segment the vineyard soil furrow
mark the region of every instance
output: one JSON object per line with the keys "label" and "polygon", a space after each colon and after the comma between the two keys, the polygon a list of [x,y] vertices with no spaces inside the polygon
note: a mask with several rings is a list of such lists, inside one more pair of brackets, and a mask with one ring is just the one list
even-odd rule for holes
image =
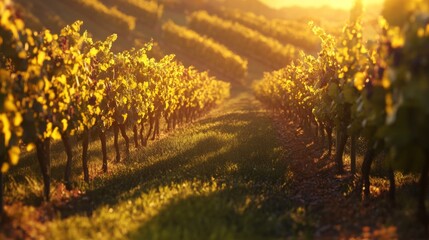
{"label": "vineyard soil furrow", "polygon": [[[385,180],[375,177],[372,180],[375,186],[370,192],[376,196],[370,201],[362,201],[360,192],[354,190],[360,180],[360,176],[349,174],[338,175],[332,157],[327,156],[327,151],[322,142],[315,142],[311,135],[303,133],[299,125],[291,121],[286,121],[283,116],[276,113],[272,113],[275,128],[278,132],[279,139],[287,156],[284,160],[288,167],[290,176],[288,188],[289,196],[294,206],[302,209],[302,218],[307,228],[303,228],[312,233],[312,238],[321,239],[378,239],[384,237],[388,239],[395,239],[397,235],[410,237],[414,239],[420,239],[422,232],[418,225],[412,225],[415,220],[413,215],[398,211],[392,214],[387,195],[389,190]],[[406,190],[400,196],[401,200],[408,194]],[[349,161],[345,167],[349,170]],[[348,151],[346,158],[350,160]]]}

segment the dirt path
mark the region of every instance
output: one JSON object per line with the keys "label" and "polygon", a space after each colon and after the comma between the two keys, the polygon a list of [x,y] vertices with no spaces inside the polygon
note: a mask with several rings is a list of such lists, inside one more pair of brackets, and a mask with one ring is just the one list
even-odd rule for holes
{"label": "dirt path", "polygon": [[[291,198],[297,206],[301,206],[306,212],[306,216],[312,231],[311,236],[317,239],[396,239],[400,237],[415,239],[422,239],[421,230],[413,215],[409,213],[410,208],[403,209],[391,207],[387,199],[388,186],[385,180],[373,180],[372,199],[368,201],[361,200],[361,194],[355,190],[359,179],[359,175],[354,176],[348,173],[341,175],[337,175],[333,157],[326,157],[327,152],[322,143],[314,142],[314,137],[307,134],[298,126],[292,122],[284,121],[285,117],[276,115],[273,118],[283,146],[289,154],[285,158],[291,173],[291,183],[288,190]],[[405,191],[397,196],[410,194]]]}

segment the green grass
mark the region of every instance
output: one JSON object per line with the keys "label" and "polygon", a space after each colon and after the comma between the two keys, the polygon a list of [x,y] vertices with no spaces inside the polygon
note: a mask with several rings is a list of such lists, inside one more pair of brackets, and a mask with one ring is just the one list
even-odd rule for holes
{"label": "green grass", "polygon": [[[87,191],[83,196],[58,210],[53,220],[45,223],[42,233],[48,239],[277,239],[297,233],[295,221],[297,211],[293,208],[293,204],[288,200],[286,191],[288,171],[287,167],[281,159],[283,153],[270,119],[253,97],[245,91],[237,91],[231,99],[205,117],[190,125],[176,130],[145,148],[132,152],[130,158],[117,165],[110,164],[111,170],[108,174],[97,173],[101,166],[101,158],[100,147],[97,141],[91,143],[90,160],[93,178],[89,186],[82,183],[79,165],[80,161],[75,161],[74,170],[76,185]],[[40,179],[36,162],[30,155],[11,174],[13,179],[8,181],[8,189],[22,189],[18,191],[8,192],[8,199],[22,199],[31,205],[41,197]],[[62,176],[65,160],[61,144],[53,148],[53,176],[58,179]],[[28,185],[26,179],[30,179],[33,185]],[[73,150],[78,153],[81,147],[77,147]],[[111,150],[112,139],[108,143]],[[113,150],[110,155],[113,160]]]}

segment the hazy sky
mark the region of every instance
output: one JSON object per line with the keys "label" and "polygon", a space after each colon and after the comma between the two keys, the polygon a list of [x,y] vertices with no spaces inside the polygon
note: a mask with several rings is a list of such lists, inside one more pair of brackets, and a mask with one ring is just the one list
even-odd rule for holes
{"label": "hazy sky", "polygon": [[[351,8],[352,4],[353,4],[354,0],[260,0],[263,2],[273,7],[278,8],[286,6],[292,6],[296,5],[301,6],[319,6],[328,5],[337,8],[347,9]],[[364,2],[372,3],[381,2],[383,1],[381,0],[364,0]]]}

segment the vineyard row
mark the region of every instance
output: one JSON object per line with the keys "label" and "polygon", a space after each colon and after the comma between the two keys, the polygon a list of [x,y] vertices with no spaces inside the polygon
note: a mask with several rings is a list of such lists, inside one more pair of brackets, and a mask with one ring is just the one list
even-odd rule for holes
{"label": "vineyard row", "polygon": [[[52,140],[62,140],[67,156],[67,162],[64,180],[67,188],[71,188],[72,147],[70,143],[70,136],[79,135],[82,140],[82,163],[84,180],[89,182],[88,159],[89,134],[94,134],[100,138],[103,157],[103,172],[108,171],[107,160],[106,131],[113,129],[115,137],[116,162],[121,160],[118,142],[119,132],[125,138],[127,155],[129,151],[129,139],[126,132],[126,128],[133,128],[135,146],[145,145],[150,137],[153,139],[159,134],[161,118],[165,119],[169,129],[174,128],[179,123],[192,120],[216,106],[229,95],[229,84],[215,79],[204,72],[198,72],[192,67],[186,67],[174,60],[174,55],[167,55],[158,61],[146,55],[151,48],[151,43],[140,49],[133,49],[117,53],[111,51],[112,46],[117,37],[113,35],[102,41],[94,41],[87,32],[81,32],[81,20],[66,27],[58,34],[53,34],[48,30],[38,33],[26,28],[22,20],[18,18],[12,7],[0,2],[0,14],[2,18],[0,24],[0,75],[2,84],[0,90],[0,157],[1,174],[5,174],[10,167],[18,163],[21,151],[36,149],[36,154],[43,176],[45,197],[49,200],[50,184],[50,146]],[[0,200],[4,200],[2,190]]]}
{"label": "vineyard row", "polygon": [[189,18],[189,24],[190,28],[200,33],[210,37],[230,48],[239,51],[247,56],[257,59],[272,67],[277,68],[283,67],[292,61],[295,57],[297,52],[295,47],[291,45],[284,45],[274,39],[267,37],[256,31],[246,27],[236,22],[229,21],[203,11],[198,11],[191,14]]}
{"label": "vineyard row", "polygon": [[313,134],[315,138],[327,143],[329,157],[333,149],[333,136],[337,136],[334,159],[339,174],[344,172],[344,151],[349,138],[351,142],[351,173],[356,173],[357,139],[364,141],[366,147],[361,172],[362,180],[357,187],[357,192],[363,192],[366,199],[370,198],[370,176],[371,166],[377,156],[384,156],[384,162],[390,182],[390,199],[395,202],[395,171],[418,174],[420,178],[419,186],[420,192],[418,204],[420,217],[427,224],[425,201],[428,188],[429,144],[427,138],[429,131],[429,75],[427,70],[429,66],[429,35],[428,12],[416,10],[403,27],[390,27],[386,20],[380,20],[380,33],[376,42],[365,42],[363,38],[363,29],[361,24],[362,6],[358,0],[344,29],[342,37],[337,40],[318,27],[313,26],[313,31],[322,41],[322,48],[317,57],[305,55],[299,60],[278,71],[265,75],[264,79],[254,85],[255,94],[263,102],[272,108],[280,111]]}

